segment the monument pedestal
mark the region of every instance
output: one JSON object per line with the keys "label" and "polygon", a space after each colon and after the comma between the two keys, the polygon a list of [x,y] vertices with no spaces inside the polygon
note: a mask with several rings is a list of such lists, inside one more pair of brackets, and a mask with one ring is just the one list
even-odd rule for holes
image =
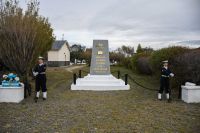
{"label": "monument pedestal", "polygon": [[182,100],[187,103],[200,103],[200,86],[196,86],[192,85],[194,86],[190,86],[184,85],[186,86],[181,86],[182,90]]}
{"label": "monument pedestal", "polygon": [[104,91],[121,90],[129,90],[130,88],[130,86],[129,85],[125,85],[125,82],[123,80],[115,78],[114,76],[110,74],[111,75],[91,75],[89,74],[83,78],[78,78],[76,81],[76,85],[74,84],[71,85],[71,90],[87,90],[100,91]]}
{"label": "monument pedestal", "polygon": [[22,83],[22,86],[18,87],[4,87],[0,86],[0,103],[2,102],[13,103],[17,103],[21,102],[24,98],[24,86]]}

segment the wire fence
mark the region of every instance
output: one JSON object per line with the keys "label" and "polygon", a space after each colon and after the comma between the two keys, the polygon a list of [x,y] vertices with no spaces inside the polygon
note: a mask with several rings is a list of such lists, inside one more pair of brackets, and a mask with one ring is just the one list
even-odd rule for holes
{"label": "wire fence", "polygon": [[128,76],[130,80],[139,86],[145,89],[152,91],[158,91],[158,89],[153,89],[145,86],[136,81],[136,80],[129,75],[130,76]]}
{"label": "wire fence", "polygon": [[[122,72],[118,70],[116,71],[111,71],[111,73],[119,79],[121,79],[125,81],[125,85],[127,85],[129,83],[129,85],[133,87],[134,84],[136,84],[136,85],[141,87],[142,88],[146,90],[157,92],[160,90],[158,89],[154,89],[146,86],[141,83],[139,83],[136,79],[124,72],[122,74]],[[89,74],[89,71],[85,70],[79,70],[79,71],[74,73],[73,76],[73,83],[76,84],[77,77],[78,78],[82,78],[82,73],[86,75]],[[181,89],[179,89],[178,95],[178,99],[182,98],[181,97]],[[171,99],[171,86],[170,88],[170,101]],[[132,82],[129,82],[130,80]]]}

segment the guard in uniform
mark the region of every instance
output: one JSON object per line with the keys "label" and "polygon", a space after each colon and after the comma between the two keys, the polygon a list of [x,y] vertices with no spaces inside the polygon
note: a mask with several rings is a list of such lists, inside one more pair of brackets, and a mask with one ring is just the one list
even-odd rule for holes
{"label": "guard in uniform", "polygon": [[40,90],[42,90],[43,94],[43,100],[46,100],[47,96],[46,80],[46,72],[45,74],[46,68],[46,64],[44,64],[43,57],[39,57],[38,59],[38,63],[35,67],[33,73],[33,74],[36,78],[35,82],[36,90],[36,94],[35,101],[36,103],[40,95]]}
{"label": "guard in uniform", "polygon": [[163,66],[161,70],[161,76],[160,83],[160,87],[158,95],[158,99],[161,100],[162,100],[162,95],[164,90],[165,90],[166,96],[167,99],[169,100],[170,95],[169,94],[170,84],[169,79],[170,77],[174,77],[174,75],[168,67],[168,60],[164,60],[166,61],[163,61]]}

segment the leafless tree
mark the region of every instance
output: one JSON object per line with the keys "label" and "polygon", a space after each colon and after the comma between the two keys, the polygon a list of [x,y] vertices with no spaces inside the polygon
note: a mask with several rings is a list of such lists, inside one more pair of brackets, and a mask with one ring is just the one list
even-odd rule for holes
{"label": "leafless tree", "polygon": [[24,12],[23,9],[19,7],[19,1],[14,0],[10,0],[4,1],[5,0],[0,0],[0,58],[7,67],[11,70],[15,72],[22,78],[24,83],[28,83],[28,75],[34,63],[39,55],[44,55],[51,47],[53,40],[54,42],[53,30],[47,18],[43,17],[39,15],[39,2],[36,0],[30,0],[27,4],[27,8]]}

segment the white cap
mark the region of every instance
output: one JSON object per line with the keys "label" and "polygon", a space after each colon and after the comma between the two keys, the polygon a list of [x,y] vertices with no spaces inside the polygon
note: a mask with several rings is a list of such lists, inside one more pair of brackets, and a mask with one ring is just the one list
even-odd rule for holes
{"label": "white cap", "polygon": [[41,56],[39,56],[38,59],[43,59],[43,57]]}
{"label": "white cap", "polygon": [[168,60],[163,60],[165,61],[161,61],[164,63],[168,63]]}

